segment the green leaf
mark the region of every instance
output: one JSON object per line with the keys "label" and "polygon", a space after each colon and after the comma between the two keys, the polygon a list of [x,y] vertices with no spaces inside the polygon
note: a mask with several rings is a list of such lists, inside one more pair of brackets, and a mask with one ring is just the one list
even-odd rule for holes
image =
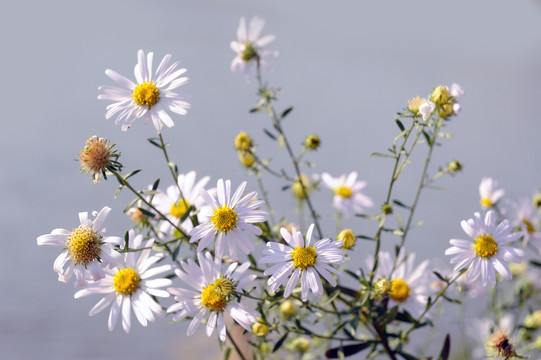
{"label": "green leaf", "polygon": [[423,130],[422,132],[429,146],[432,146],[432,141],[428,133],[427,132]]}
{"label": "green leaf", "polygon": [[397,158],[393,155],[380,153],[379,152],[375,152],[370,155],[372,157],[378,157],[393,158]]}
{"label": "green leaf", "polygon": [[125,244],[124,249],[127,250],[129,249],[129,233],[127,230],[124,237],[124,242]]}
{"label": "green leaf", "polygon": [[404,131],[405,129],[404,125],[402,123],[399,119],[395,119],[396,124],[397,124],[401,131]]}
{"label": "green leaf", "polygon": [[433,271],[433,274],[437,277],[442,281],[446,283],[448,283],[448,280],[438,272],[437,271]]}
{"label": "green leaf", "polygon": [[361,343],[350,345],[342,346],[330,349],[325,352],[325,356],[328,358],[339,358],[339,352],[343,353],[344,356],[350,356],[355,354],[367,348],[371,345],[372,342],[361,342]]}
{"label": "green leaf", "polygon": [[392,202],[397,205],[404,208],[409,209],[411,209],[411,207],[406,205],[398,200],[393,200]]}
{"label": "green leaf", "polygon": [[159,143],[155,141],[160,139],[156,138],[148,138],[147,140],[153,145],[161,149],[163,149],[162,145]]}
{"label": "green leaf", "polygon": [[156,179],[152,186],[152,190],[157,190],[159,185],[160,179],[158,179],[160,178]]}
{"label": "green leaf", "polygon": [[154,218],[156,215],[153,213],[143,208],[139,207],[137,208],[145,215],[151,218]]}
{"label": "green leaf", "polygon": [[356,235],[355,237],[358,239],[370,240],[374,241],[375,239],[372,237],[371,237],[364,235]]}
{"label": "green leaf", "polygon": [[274,140],[278,140],[277,139],[276,135],[275,135],[268,130],[267,129],[263,129],[264,133],[272,139]]}
{"label": "green leaf", "polygon": [[450,336],[448,333],[445,338],[443,346],[439,356],[438,360],[448,360],[450,352]]}
{"label": "green leaf", "polygon": [[232,348],[230,347],[228,347],[224,354],[224,360],[228,360],[230,357],[232,350]]}
{"label": "green leaf", "polygon": [[286,332],[277,342],[274,346],[272,353],[273,351],[273,353],[277,351],[282,345],[286,339],[289,333],[290,332]]}
{"label": "green leaf", "polygon": [[286,109],[282,112],[281,117],[282,119],[286,117],[293,109],[293,107],[290,107]]}
{"label": "green leaf", "polygon": [[389,323],[393,321],[396,317],[398,313],[398,306],[394,306],[394,307],[388,310],[380,317],[379,316],[378,322],[382,325],[388,324]]}
{"label": "green leaf", "polygon": [[142,170],[140,169],[136,169],[129,173],[125,176],[124,175],[124,180],[126,180],[131,177],[140,172]]}

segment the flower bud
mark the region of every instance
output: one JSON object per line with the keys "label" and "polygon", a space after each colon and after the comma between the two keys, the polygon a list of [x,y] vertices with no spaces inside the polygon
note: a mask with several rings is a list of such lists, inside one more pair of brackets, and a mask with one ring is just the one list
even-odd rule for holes
{"label": "flower bud", "polygon": [[255,162],[255,158],[251,152],[247,151],[239,151],[238,153],[238,157],[240,162],[244,167],[248,168],[252,167]]}
{"label": "flower bud", "polygon": [[235,138],[234,142],[236,150],[249,151],[253,145],[252,140],[252,139],[246,132],[242,131],[235,137]]}
{"label": "flower bud", "polygon": [[451,98],[449,102],[450,103],[445,104],[438,108],[438,113],[441,118],[446,118],[450,116],[454,113],[454,102]]}
{"label": "flower bud", "polygon": [[535,194],[533,198],[533,205],[537,208],[541,208],[541,192],[540,192],[536,194]]}
{"label": "flower bud", "polygon": [[517,277],[527,272],[528,266],[527,262],[523,261],[525,262],[517,263],[508,263],[509,269],[513,277]]}
{"label": "flower bud", "polygon": [[344,249],[350,249],[355,245],[356,239],[351,229],[344,229],[338,234],[337,239],[337,240],[342,242],[343,244],[341,247]]}
{"label": "flower bud", "polygon": [[293,340],[290,344],[294,351],[296,351],[300,353],[304,353],[308,351],[310,347],[310,342],[307,338],[298,337]]}
{"label": "flower bud", "polygon": [[[433,91],[430,98],[431,101],[438,105],[444,105],[448,103],[451,96],[447,87],[441,85],[437,87],[433,90]],[[451,109],[452,111],[452,106]]]}
{"label": "flower bud", "polygon": [[294,304],[292,301],[288,300],[286,300],[279,307],[281,315],[285,318],[288,318],[294,315],[296,309]]}
{"label": "flower bud", "polygon": [[377,281],[377,282],[375,286],[375,290],[378,295],[385,295],[390,293],[392,289],[392,282],[386,279],[387,278],[382,278]]}
{"label": "flower bud", "polygon": [[[268,325],[265,324],[261,322],[256,322],[251,325],[251,327],[252,333],[256,336],[261,337],[265,336],[268,332],[269,329]],[[261,317],[257,319],[260,321],[262,321]]]}
{"label": "flower bud", "polygon": [[[292,185],[292,190],[293,194],[296,198],[300,200],[304,200],[308,194],[309,196],[310,190],[310,181],[308,177],[304,174],[301,174],[300,179],[297,177],[295,182]],[[303,185],[304,187],[304,192],[303,189]],[[306,196],[305,194],[306,191]]]}
{"label": "flower bud", "polygon": [[456,172],[461,171],[463,167],[462,163],[456,160],[450,163],[448,167],[449,172]]}
{"label": "flower bud", "polygon": [[393,213],[393,210],[391,205],[387,203],[386,203],[382,205],[382,211],[385,215],[389,215]]}
{"label": "flower bud", "polygon": [[305,147],[311,150],[316,150],[321,144],[321,138],[320,140],[319,136],[315,135],[311,134],[313,135],[308,135],[305,140]]}
{"label": "flower bud", "polygon": [[525,317],[523,324],[524,326],[533,330],[533,329],[537,329],[541,327],[541,310],[538,310],[534,312]]}

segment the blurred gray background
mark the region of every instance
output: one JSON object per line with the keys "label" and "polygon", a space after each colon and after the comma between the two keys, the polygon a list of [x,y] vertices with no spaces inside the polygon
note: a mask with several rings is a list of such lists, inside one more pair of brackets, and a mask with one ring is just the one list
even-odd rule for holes
{"label": "blurred gray background", "polygon": [[[355,170],[369,183],[365,192],[381,205],[391,171],[391,160],[369,157],[370,152],[386,150],[397,132],[393,119],[414,95],[426,96],[438,84],[460,83],[466,92],[460,116],[452,119],[447,129],[455,136],[436,151],[431,172],[455,158],[463,162],[464,172],[439,184],[449,187],[444,191],[429,190],[423,196],[416,219],[425,219],[425,225],[411,233],[406,247],[422,259],[429,258],[447,264],[443,252],[452,237],[465,237],[458,223],[478,210],[478,185],[482,176],[493,176],[512,198],[531,195],[541,187],[539,159],[541,76],[541,2],[536,0],[418,1],[359,2],[271,1],[54,1],[12,1],[3,5],[1,26],[3,83],[0,90],[3,112],[0,148],[7,163],[0,172],[0,185],[4,190],[1,209],[2,247],[0,254],[0,352],[2,359],[89,359],[153,357],[157,359],[220,358],[216,336],[207,339],[202,329],[193,337],[185,338],[186,324],[166,325],[163,320],[144,328],[133,320],[132,334],[125,335],[119,324],[113,333],[107,330],[107,310],[90,319],[87,314],[100,297],[73,300],[74,286],[58,282],[52,266],[60,248],[36,246],[36,237],[59,227],[68,229],[78,224],[77,212],[97,210],[108,204],[114,211],[106,223],[109,233],[122,235],[131,224],[121,211],[132,196],[126,193],[114,201],[115,181],[92,184],[89,178],[78,174],[77,154],[88,137],[95,134],[117,142],[126,169],[145,169],[132,181],[141,189],[160,176],[163,188],[171,183],[159,152],[145,140],[156,135],[154,128],[139,122],[124,134],[112,121],[104,118],[106,102],[97,100],[98,86],[114,84],[103,72],[108,67],[132,79],[137,50],[155,51],[155,64],[168,52],[186,68],[191,82],[180,90],[191,95],[192,108],[186,117],[175,116],[175,127],[164,131],[165,140],[174,143],[169,152],[183,172],[197,170],[198,176],[211,175],[213,184],[220,177],[232,179],[234,186],[245,179],[254,191],[256,184],[239,165],[231,141],[240,130],[248,131],[255,139],[262,157],[272,157],[275,163],[285,164],[286,158],[261,131],[270,121],[263,115],[250,115],[247,110],[255,104],[255,83],[247,84],[240,73],[231,73],[228,66],[234,55],[228,44],[235,39],[239,18],[257,15],[267,20],[263,33],[278,36],[267,48],[280,51],[279,57],[268,60],[274,69],[264,75],[271,85],[281,88],[278,107],[296,106],[284,125],[293,145],[300,144],[308,133],[318,133],[323,141],[321,149],[307,157],[318,165],[309,174],[327,171],[335,176]],[[266,182],[276,214],[297,222],[291,194],[280,192],[282,182],[266,177]],[[422,155],[420,150],[397,188],[397,199],[411,202]],[[323,188],[313,196],[323,216],[322,227],[329,237],[336,233],[330,205],[331,193]],[[366,254],[373,253],[372,243],[359,243],[350,267],[360,267]],[[373,234],[373,224],[359,219],[344,222],[358,233]],[[397,240],[388,236],[383,246],[390,249]]]}

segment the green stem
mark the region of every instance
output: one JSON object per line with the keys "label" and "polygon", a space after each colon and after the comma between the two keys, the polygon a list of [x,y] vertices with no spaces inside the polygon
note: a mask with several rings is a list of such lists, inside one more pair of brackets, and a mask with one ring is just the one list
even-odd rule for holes
{"label": "green stem", "polygon": [[[308,206],[317,231],[320,239],[324,237],[320,227],[317,215],[315,211],[309,196],[308,191],[300,179],[301,179],[301,173],[299,165],[293,152],[289,142],[281,126],[281,120],[276,113],[273,106],[269,100],[265,99],[267,106],[267,110],[273,122],[274,127],[279,133],[282,138],[287,150],[289,156],[292,162],[303,193],[305,199]],[[259,86],[260,92],[263,92],[264,88],[263,81],[262,83],[260,64],[261,63],[257,62],[257,78]]]}

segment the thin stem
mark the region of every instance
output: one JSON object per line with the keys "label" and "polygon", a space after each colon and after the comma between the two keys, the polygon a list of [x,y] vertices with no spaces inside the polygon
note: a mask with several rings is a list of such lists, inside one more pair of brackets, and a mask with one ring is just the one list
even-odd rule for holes
{"label": "thin stem", "polygon": [[264,201],[265,201],[266,206],[269,211],[269,216],[271,224],[271,229],[274,223],[275,225],[276,223],[274,216],[274,212],[272,209],[268,196],[267,192],[264,187],[261,177],[259,173],[255,175]]}
{"label": "thin stem", "polygon": [[[288,140],[281,126],[281,119],[277,115],[272,104],[269,99],[265,99],[267,106],[267,111],[273,122],[274,127],[278,131],[282,138],[285,146],[287,150],[289,156],[292,162],[303,193],[305,199],[310,211],[317,231],[320,238],[323,238],[323,234],[320,227],[317,215],[315,211],[309,196],[308,191],[300,179],[301,179],[301,172],[298,163]],[[257,78],[259,86],[260,92],[263,92],[264,88],[261,75],[260,64],[258,60],[257,65]]]}
{"label": "thin stem", "polygon": [[239,356],[242,360],[246,360],[245,356],[241,352],[239,347],[231,335],[227,328],[226,329],[226,334],[228,339],[230,340]]}
{"label": "thin stem", "polygon": [[391,359],[396,360],[396,357],[394,352],[390,347],[387,340],[387,337],[384,330],[374,321],[373,326],[381,341],[381,343],[385,351],[389,356]]}
{"label": "thin stem", "polygon": [[[399,162],[400,164],[401,154],[404,152],[406,144],[412,131],[417,123],[415,117],[410,127],[404,135],[402,144],[399,151],[395,153],[395,162],[394,167],[392,173],[391,179],[384,204],[388,204],[390,200],[394,184],[398,178],[396,174],[398,167]],[[374,238],[376,242],[375,250],[374,255],[374,264],[372,270],[370,274],[370,282],[373,281],[378,264],[378,256],[380,248],[381,238],[381,234],[385,223],[386,217],[385,213],[381,212],[380,219],[378,229],[376,234]]]}
{"label": "thin stem", "polygon": [[454,278],[451,279],[443,289],[438,292],[436,297],[428,304],[422,314],[414,321],[410,327],[406,332],[404,337],[408,338],[407,337],[415,328],[419,323],[421,320],[431,308],[431,307],[437,303],[437,302],[443,295],[450,286],[466,271],[466,269],[462,269],[461,271],[456,274]]}
{"label": "thin stem", "polygon": [[[402,234],[400,243],[399,248],[402,249],[411,226],[414,215],[421,193],[425,186],[425,179],[427,175],[429,165],[435,145],[436,140],[439,132],[441,119],[438,119],[436,122],[431,140],[427,157],[425,161],[418,188],[417,189],[413,203],[410,208],[410,210],[407,222]],[[391,271],[391,275],[395,269],[398,257],[395,257]],[[423,131],[419,131],[418,135]],[[418,136],[417,135],[416,140],[417,140]]]}
{"label": "thin stem", "polygon": [[256,154],[250,151],[250,152],[253,156],[257,164],[259,164],[261,167],[272,175],[276,177],[281,179],[285,179],[291,182],[294,182],[295,180],[284,173],[280,173],[272,169],[265,164],[259,158]]}
{"label": "thin stem", "polygon": [[123,178],[117,171],[111,171],[117,178],[121,184],[121,185],[126,187],[134,193],[139,199],[153,210],[162,218],[173,226],[185,239],[189,239],[189,236],[178,226],[169,219],[162,213],[136,190],[131,186],[127,180]]}

